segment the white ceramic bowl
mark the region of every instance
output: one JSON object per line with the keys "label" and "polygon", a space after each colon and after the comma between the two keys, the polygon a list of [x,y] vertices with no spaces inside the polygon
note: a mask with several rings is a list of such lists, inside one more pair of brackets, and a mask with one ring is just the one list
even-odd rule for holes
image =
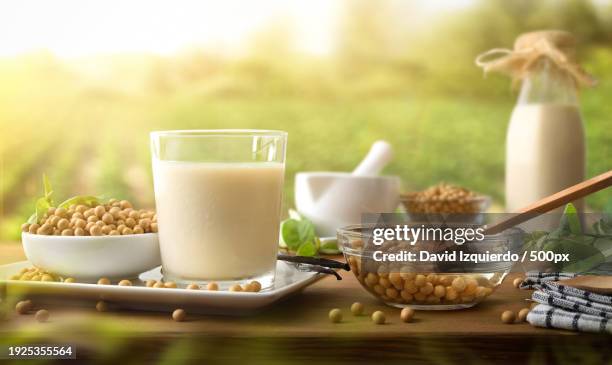
{"label": "white ceramic bowl", "polygon": [[313,222],[320,237],[336,236],[336,230],[347,225],[362,223],[362,213],[394,213],[399,204],[400,190],[400,179],[396,176],[362,176],[339,172],[302,172],[295,175],[295,199],[296,207],[299,213]]}
{"label": "white ceramic bowl", "polygon": [[53,236],[22,233],[22,242],[25,253],[30,263],[36,266],[65,277],[72,277],[84,280],[96,280],[101,277],[116,278],[132,278],[161,264],[158,238],[158,234],[151,233],[121,236]]}

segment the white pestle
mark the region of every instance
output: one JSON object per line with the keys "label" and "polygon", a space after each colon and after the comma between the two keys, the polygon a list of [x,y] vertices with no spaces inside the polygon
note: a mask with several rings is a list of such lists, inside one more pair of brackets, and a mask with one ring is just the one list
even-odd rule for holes
{"label": "white pestle", "polygon": [[378,175],[387,164],[392,160],[393,156],[392,146],[387,141],[379,140],[374,143],[366,156],[357,167],[353,170],[352,175],[365,176],[369,176]]}
{"label": "white pestle", "polygon": [[[393,156],[391,145],[388,142],[380,140],[375,142],[366,156],[355,169],[351,174],[346,174],[345,178],[335,179],[330,184],[318,197],[313,199],[314,203],[313,210],[322,214],[329,214],[333,212],[342,211],[344,206],[353,206],[354,204],[351,200],[355,199],[354,195],[346,193],[354,190],[356,181],[350,176],[360,177],[371,176],[377,176],[382,170],[391,160]],[[367,209],[367,207],[362,208]]]}

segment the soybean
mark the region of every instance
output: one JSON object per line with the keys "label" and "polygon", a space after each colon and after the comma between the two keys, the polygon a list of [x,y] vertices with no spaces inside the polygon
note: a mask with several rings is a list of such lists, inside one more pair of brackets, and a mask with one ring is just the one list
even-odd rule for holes
{"label": "soybean", "polygon": [[515,322],[516,316],[514,312],[509,310],[505,311],[501,314],[501,321],[506,324],[511,324]]}
{"label": "soybean", "polygon": [[148,280],[145,282],[145,286],[148,287],[152,287],[158,282],[155,280]]}
{"label": "soybean", "polygon": [[252,292],[257,292],[261,291],[261,283],[260,283],[257,281],[253,281],[249,284]]}
{"label": "soybean", "polygon": [[237,292],[241,292],[242,291],[242,287],[238,284],[234,284],[236,285],[232,285],[229,289],[229,291]]}
{"label": "soybean", "polygon": [[49,312],[45,309],[41,309],[36,312],[35,317],[36,320],[41,323],[46,322],[48,321],[50,316]]}
{"label": "soybean", "polygon": [[338,323],[342,321],[343,316],[341,310],[337,308],[331,309],[328,315],[329,318],[332,323]]}
{"label": "soybean", "polygon": [[375,311],[372,315],[372,321],[376,324],[384,324],[386,320],[386,318],[384,312],[380,311]]}
{"label": "soybean", "polygon": [[367,289],[385,302],[412,304],[413,303],[425,303],[431,305],[443,305],[463,303],[472,304],[482,301],[492,293],[495,286],[499,284],[501,278],[494,276],[489,279],[485,275],[465,274],[415,273],[403,267],[399,269],[379,268],[370,272],[364,272],[357,262],[349,257],[347,261],[359,280]]}
{"label": "soybean", "polygon": [[529,314],[530,310],[529,308],[522,308],[518,313],[517,318],[518,322],[525,322],[528,314]]}
{"label": "soybean", "polygon": [[177,309],[173,311],[172,315],[172,319],[177,322],[181,322],[185,320],[186,318],[186,313],[184,309]]}
{"label": "soybean", "polygon": [[33,234],[45,235],[82,236],[94,236],[107,235],[156,233],[158,229],[157,222],[157,217],[154,211],[141,210],[134,210],[128,201],[119,201],[115,199],[111,199],[108,204],[96,204],[90,207],[83,205],[71,205],[68,209],[51,207],[37,222],[21,224],[21,231]]}
{"label": "soybean", "polygon": [[104,312],[108,311],[108,304],[104,301],[98,301],[96,304],[96,310],[99,312]]}
{"label": "soybean", "polygon": [[99,285],[110,285],[111,283],[110,279],[103,277],[104,278],[100,278],[97,283]]}
{"label": "soybean", "polygon": [[356,302],[352,304],[350,308],[351,312],[354,316],[359,316],[363,314],[364,310],[364,306],[363,304],[359,302]]}
{"label": "soybean", "polygon": [[423,191],[410,193],[406,194],[403,198],[402,201],[408,211],[412,213],[479,213],[482,207],[482,198],[477,194],[465,188],[443,183],[430,187]]}
{"label": "soybean", "polygon": [[17,313],[23,315],[23,314],[27,314],[32,308],[32,302],[29,300],[25,300],[17,303],[15,309]]}
{"label": "soybean", "polygon": [[412,308],[410,308],[407,307],[402,309],[400,315],[400,319],[404,322],[406,323],[411,322],[414,316],[415,312]]}

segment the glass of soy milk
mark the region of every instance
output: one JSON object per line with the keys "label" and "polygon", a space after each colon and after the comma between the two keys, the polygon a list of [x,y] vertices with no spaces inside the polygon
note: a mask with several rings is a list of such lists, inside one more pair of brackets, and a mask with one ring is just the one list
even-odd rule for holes
{"label": "glass of soy milk", "polygon": [[274,281],[283,189],[285,156],[287,133],[280,131],[256,130],[186,130],[182,131],[159,131],[151,133],[151,144],[155,197],[159,230],[159,239],[164,279],[183,283],[216,281],[221,288],[250,280],[258,280],[264,288],[272,286]]}

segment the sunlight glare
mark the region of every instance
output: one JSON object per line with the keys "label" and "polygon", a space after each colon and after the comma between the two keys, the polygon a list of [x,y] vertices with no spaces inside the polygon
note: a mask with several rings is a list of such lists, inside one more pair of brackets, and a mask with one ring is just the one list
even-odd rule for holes
{"label": "sunlight glare", "polygon": [[254,1],[239,1],[235,0],[215,1],[182,0],[176,1],[64,0],[46,1],[22,0],[5,0],[0,3],[0,57],[40,50],[46,50],[63,57],[74,57],[101,53],[146,52],[161,54],[169,54],[190,46],[214,47],[223,52],[235,52],[244,41],[271,21],[280,18],[288,18],[294,26],[299,50],[315,54],[328,52],[332,43],[330,35],[333,31],[340,2],[324,0],[298,1],[276,0]]}

